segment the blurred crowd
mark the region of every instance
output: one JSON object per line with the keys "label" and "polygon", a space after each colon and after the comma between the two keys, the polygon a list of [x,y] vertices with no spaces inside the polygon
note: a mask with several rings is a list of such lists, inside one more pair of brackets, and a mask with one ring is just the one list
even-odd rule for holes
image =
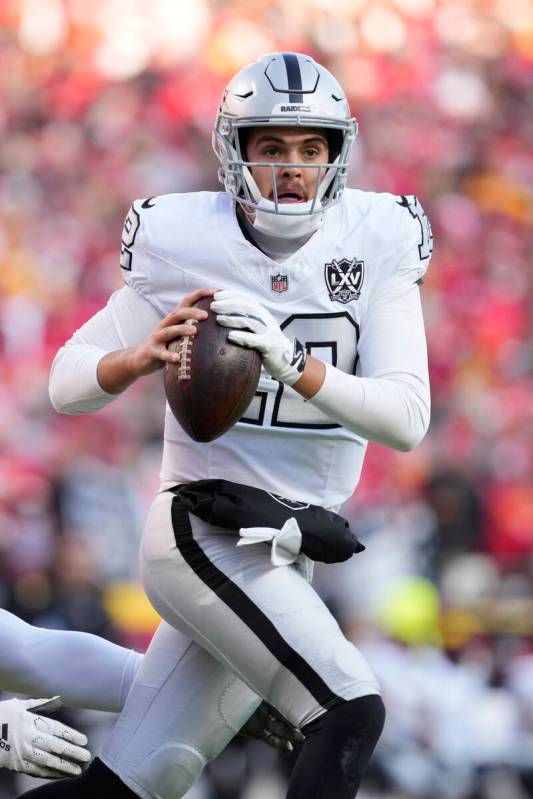
{"label": "blurred crowd", "polygon": [[[157,488],[163,415],[161,375],[146,378],[100,414],[73,418],[54,415],[47,396],[47,376],[55,351],[121,284],[118,256],[122,221],[133,198],[217,187],[217,164],[210,150],[210,133],[219,94],[233,72],[262,53],[281,49],[308,52],[334,72],[346,90],[361,129],[352,161],[350,186],[419,196],[432,221],[435,241],[433,262],[422,289],[429,344],[433,405],[431,431],[417,451],[402,455],[371,444],[361,485],[345,510],[368,550],[345,565],[318,569],[317,586],[349,635],[364,649],[383,683],[389,718],[362,799],[522,799],[533,796],[533,437],[532,249],[533,191],[533,0],[167,0],[3,0],[0,6],[0,598],[4,607],[41,626],[88,630],[142,650],[158,621],[136,585],[137,544],[148,502]],[[195,799],[279,799],[288,768],[263,747],[237,741],[212,767],[194,794]],[[80,720],[94,731],[106,725],[90,714]],[[5,775],[0,797],[14,795]]]}

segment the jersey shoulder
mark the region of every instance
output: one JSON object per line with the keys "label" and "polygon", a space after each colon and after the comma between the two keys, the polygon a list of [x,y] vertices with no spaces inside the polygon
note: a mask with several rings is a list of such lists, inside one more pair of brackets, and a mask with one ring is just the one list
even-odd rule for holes
{"label": "jersey shoulder", "polygon": [[210,222],[217,214],[224,193],[207,191],[164,195],[135,200],[130,207],[123,226],[121,245],[120,265],[125,282],[164,311],[168,304],[160,299],[164,296],[170,296],[169,286],[173,287],[172,302],[177,292],[187,293],[187,266],[200,241],[205,248],[215,226]]}
{"label": "jersey shoulder", "polygon": [[354,234],[362,235],[367,245],[371,259],[401,274],[406,273],[409,281],[419,280],[427,270],[433,249],[433,236],[429,220],[416,195],[394,195],[390,193],[347,189],[345,193],[345,209],[347,229]]}
{"label": "jersey shoulder", "polygon": [[[202,228],[205,228],[207,219],[216,213],[222,192],[207,192],[176,193],[135,200],[130,207],[124,223],[122,238],[123,249],[142,248],[158,253],[163,252],[170,247],[174,251],[180,244],[185,245],[191,236],[197,236]],[[131,267],[130,258],[126,253],[121,260],[121,267],[129,272]]]}

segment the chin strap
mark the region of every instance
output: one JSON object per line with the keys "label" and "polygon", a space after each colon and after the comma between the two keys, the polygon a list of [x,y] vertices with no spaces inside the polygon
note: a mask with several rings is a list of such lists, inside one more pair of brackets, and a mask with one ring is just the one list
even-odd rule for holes
{"label": "chin strap", "polygon": [[334,178],[339,157],[338,155],[331,167],[327,171],[317,188],[316,199],[294,205],[286,204],[282,212],[276,211],[276,203],[262,196],[251,171],[248,166],[243,166],[243,178],[256,205],[251,207],[255,213],[255,220],[251,223],[255,229],[266,235],[291,239],[313,234],[322,224],[325,212],[313,212],[320,205]]}

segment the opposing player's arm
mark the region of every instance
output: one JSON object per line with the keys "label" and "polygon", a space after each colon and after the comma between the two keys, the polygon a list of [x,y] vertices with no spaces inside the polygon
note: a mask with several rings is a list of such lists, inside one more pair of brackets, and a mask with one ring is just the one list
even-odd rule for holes
{"label": "opposing player's arm", "polygon": [[0,689],[14,693],[30,696],[51,696],[60,695],[64,704],[69,706],[114,712],[121,710],[134,677],[142,661],[142,655],[94,635],[77,631],[51,630],[33,626],[4,609],[0,609]]}

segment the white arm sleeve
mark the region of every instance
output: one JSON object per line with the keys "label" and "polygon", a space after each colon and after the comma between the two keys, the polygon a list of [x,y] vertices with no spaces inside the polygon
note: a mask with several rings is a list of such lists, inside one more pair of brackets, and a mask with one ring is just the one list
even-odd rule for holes
{"label": "white arm sleeve", "polygon": [[319,391],[309,401],[331,418],[362,437],[402,451],[410,450],[420,442],[428,428],[430,416],[430,397],[426,342],[418,285],[404,285],[384,292],[375,300],[362,325],[358,348],[360,363],[356,377],[327,364],[325,380]]}
{"label": "white arm sleeve", "polygon": [[106,640],[87,633],[44,629],[31,626],[7,611],[0,609],[0,689],[36,697],[60,695],[64,704],[77,707],[115,712],[121,710],[136,673],[143,659],[142,655],[114,644]]}
{"label": "white arm sleeve", "polygon": [[58,352],[52,365],[49,387],[50,399],[55,410],[61,413],[78,414],[99,410],[118,396],[104,391],[97,381],[97,369],[99,361],[108,353],[139,344],[162,318],[159,312],[133,289],[125,286],[110,296],[107,306],[85,323]]}

